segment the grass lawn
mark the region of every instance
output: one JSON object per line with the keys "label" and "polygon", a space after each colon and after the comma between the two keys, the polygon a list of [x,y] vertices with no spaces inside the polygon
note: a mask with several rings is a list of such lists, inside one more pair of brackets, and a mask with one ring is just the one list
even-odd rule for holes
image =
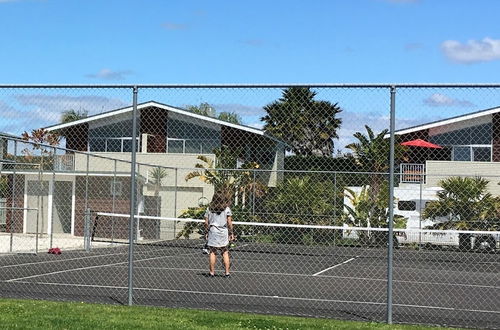
{"label": "grass lawn", "polygon": [[406,329],[431,329],[430,327],[368,323],[322,319],[263,315],[197,310],[175,309],[135,306],[131,307],[82,303],[0,299],[0,328],[5,329],[270,329],[274,330],[283,329]]}

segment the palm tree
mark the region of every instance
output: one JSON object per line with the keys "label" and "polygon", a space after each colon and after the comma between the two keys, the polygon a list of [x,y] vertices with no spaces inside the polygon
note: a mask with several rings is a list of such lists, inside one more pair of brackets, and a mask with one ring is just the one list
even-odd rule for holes
{"label": "palm tree", "polygon": [[156,215],[159,216],[161,215],[161,207],[159,197],[159,192],[161,188],[163,179],[168,176],[167,175],[167,170],[164,168],[158,167],[156,167],[150,171],[151,184],[153,185],[154,189],[154,194],[157,206],[157,211]]}
{"label": "palm tree", "polygon": [[495,220],[500,214],[500,199],[491,195],[487,190],[489,181],[480,177],[451,177],[440,181],[439,185],[444,189],[437,193],[438,200],[429,202],[426,207],[423,213],[424,218],[428,218],[434,220],[443,220],[432,227],[442,229],[459,229],[474,230],[478,229],[487,230],[489,221],[493,227]]}
{"label": "palm tree", "polygon": [[317,93],[306,87],[292,87],[284,90],[280,99],[263,107],[268,114],[260,119],[265,122],[264,130],[281,139],[291,146],[291,150],[298,155],[311,156],[309,155],[329,156],[333,156],[334,148],[333,139],[338,138],[337,131],[343,121],[335,116],[342,111],[338,105],[327,101],[319,101],[314,99]]}
{"label": "palm tree", "polygon": [[[359,141],[346,146],[346,148],[351,149],[357,165],[359,166],[362,171],[369,172],[371,175],[370,184],[372,187],[372,192],[376,195],[384,178],[381,174],[386,174],[389,168],[390,140],[384,137],[388,134],[388,129],[385,129],[376,135],[368,125],[365,125],[367,133],[366,135],[360,132],[356,132],[353,136]],[[402,160],[406,147],[402,146],[397,142],[394,149],[395,155],[394,160],[398,161]]]}
{"label": "palm tree", "polygon": [[[386,182],[376,194],[372,186],[363,186],[358,194],[353,189],[345,188],[345,196],[349,199],[351,206],[344,205],[346,212],[344,215],[344,222],[354,227],[361,227],[384,228],[388,227],[389,214],[387,205],[389,204],[389,186]],[[362,243],[367,243],[374,239],[376,243],[382,243],[386,242],[385,232],[371,232],[360,230],[356,232]],[[405,228],[407,219],[400,215],[393,215],[395,228]]]}
{"label": "palm tree", "polygon": [[220,189],[225,190],[229,200],[231,200],[236,196],[236,202],[240,201],[245,205],[245,196],[250,192],[254,192],[255,196],[260,197],[267,191],[267,187],[260,183],[255,181],[253,175],[254,170],[259,169],[259,164],[255,162],[248,162],[243,164],[240,169],[227,169],[235,166],[237,157],[234,152],[224,149],[216,149],[214,152],[216,156],[215,162],[212,158],[202,155],[200,155],[196,158],[204,163],[195,164],[195,167],[201,169],[186,174],[185,181],[195,178],[199,178],[203,182],[213,185],[216,191]]}

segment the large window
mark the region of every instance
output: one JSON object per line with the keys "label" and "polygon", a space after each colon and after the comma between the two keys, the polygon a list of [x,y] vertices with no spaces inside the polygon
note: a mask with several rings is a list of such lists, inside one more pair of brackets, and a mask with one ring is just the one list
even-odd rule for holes
{"label": "large window", "polygon": [[215,148],[219,147],[219,140],[201,139],[189,139],[171,138],[167,138],[167,153],[184,153],[188,154],[213,153]]}
{"label": "large window", "polygon": [[[120,138],[91,138],[89,141],[89,151],[94,152],[132,152],[132,137],[122,137]],[[140,143],[139,138],[137,138],[136,151],[140,151]]]}
{"label": "large window", "polygon": [[491,145],[473,145],[471,146],[453,146],[452,160],[457,161],[472,161],[487,162],[491,161]]}

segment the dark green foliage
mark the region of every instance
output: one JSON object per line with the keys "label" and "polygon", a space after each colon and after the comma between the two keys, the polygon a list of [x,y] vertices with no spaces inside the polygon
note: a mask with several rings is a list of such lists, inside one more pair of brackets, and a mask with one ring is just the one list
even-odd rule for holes
{"label": "dark green foliage", "polygon": [[[263,202],[264,215],[262,215],[262,219],[266,222],[289,224],[332,225],[340,225],[339,221],[340,217],[336,217],[336,198],[334,185],[332,181],[315,181],[312,177],[305,176],[303,177],[293,177],[287,178],[282,182],[268,194]],[[283,243],[300,244],[327,243],[327,230],[322,230],[298,228],[271,228],[262,230],[273,237],[273,241]]]}
{"label": "dark green foliage", "polygon": [[429,202],[426,207],[423,213],[423,217],[435,220],[447,219],[433,226],[433,228],[446,229],[487,230],[487,227],[498,228],[498,218],[500,218],[500,201],[499,197],[494,197],[487,191],[489,181],[480,177],[451,177],[440,181],[439,185],[444,189],[437,193],[438,200]]}
{"label": "dark green foliage", "polygon": [[292,87],[284,90],[280,99],[263,107],[268,114],[260,119],[265,122],[264,130],[287,143],[290,147],[289,149],[297,155],[319,155],[331,157],[334,151],[334,144],[333,139],[338,138],[337,132],[342,122],[336,115],[342,111],[338,105],[325,101],[314,100],[317,93],[306,87]]}
{"label": "dark green foliage", "polygon": [[360,171],[361,169],[354,158],[354,157],[345,156],[341,157],[329,157],[310,155],[311,156],[296,155],[285,157],[284,168],[288,171],[323,171],[346,172]]}

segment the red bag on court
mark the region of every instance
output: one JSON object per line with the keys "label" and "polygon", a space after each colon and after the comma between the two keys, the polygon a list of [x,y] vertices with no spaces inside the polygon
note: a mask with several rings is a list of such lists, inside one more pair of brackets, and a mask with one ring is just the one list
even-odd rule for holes
{"label": "red bag on court", "polygon": [[54,254],[59,255],[61,254],[61,250],[60,249],[56,247],[57,248],[50,248],[48,251],[49,254]]}

